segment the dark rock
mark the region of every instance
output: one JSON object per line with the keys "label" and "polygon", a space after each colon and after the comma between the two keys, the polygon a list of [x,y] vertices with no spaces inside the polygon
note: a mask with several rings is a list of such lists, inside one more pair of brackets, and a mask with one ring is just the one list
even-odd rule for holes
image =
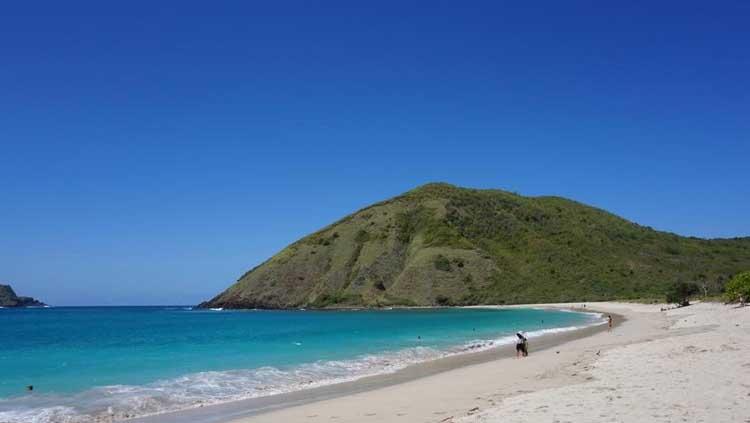
{"label": "dark rock", "polygon": [[43,307],[47,305],[31,297],[17,296],[11,286],[0,284],[0,307],[14,308],[15,307]]}

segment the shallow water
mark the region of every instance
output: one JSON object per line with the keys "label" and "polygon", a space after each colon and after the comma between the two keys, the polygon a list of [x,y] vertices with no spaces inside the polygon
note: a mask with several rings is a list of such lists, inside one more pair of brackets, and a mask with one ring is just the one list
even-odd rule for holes
{"label": "shallow water", "polygon": [[[600,321],[598,315],[531,309],[494,310],[490,309],[415,309],[343,311],[213,311],[193,310],[188,307],[114,307],[64,308],[45,309],[0,309],[0,421],[90,421],[111,415],[118,417],[149,414],[188,408],[193,406],[275,394],[396,371],[408,365],[449,355],[484,349],[513,341],[513,334],[520,329],[533,335],[591,325]],[[23,390],[28,385],[35,385],[32,395]]]}

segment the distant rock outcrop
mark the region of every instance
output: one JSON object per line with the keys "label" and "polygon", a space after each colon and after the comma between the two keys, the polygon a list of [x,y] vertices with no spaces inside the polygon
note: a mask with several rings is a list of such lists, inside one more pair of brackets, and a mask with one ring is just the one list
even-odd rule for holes
{"label": "distant rock outcrop", "polygon": [[31,297],[17,296],[11,286],[0,284],[0,307],[44,307],[46,304]]}

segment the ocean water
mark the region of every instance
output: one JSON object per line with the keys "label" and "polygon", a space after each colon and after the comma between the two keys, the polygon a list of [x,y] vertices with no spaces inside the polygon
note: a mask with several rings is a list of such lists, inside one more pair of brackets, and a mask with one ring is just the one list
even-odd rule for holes
{"label": "ocean water", "polygon": [[[104,418],[146,415],[229,401],[281,393],[396,371],[410,364],[511,343],[516,330],[526,331],[531,338],[549,332],[564,331],[600,323],[601,315],[532,309],[412,309],[341,311],[209,311],[180,307],[62,307],[45,309],[0,309],[0,422],[89,422]],[[34,385],[33,393],[25,391],[26,385]]]}

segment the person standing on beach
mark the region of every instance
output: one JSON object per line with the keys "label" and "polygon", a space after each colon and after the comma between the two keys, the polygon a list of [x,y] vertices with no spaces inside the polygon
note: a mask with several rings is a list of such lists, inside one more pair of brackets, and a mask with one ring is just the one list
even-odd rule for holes
{"label": "person standing on beach", "polygon": [[611,331],[613,327],[613,319],[611,315],[608,315],[608,331]]}
{"label": "person standing on beach", "polygon": [[516,348],[517,358],[524,357],[528,356],[528,346],[527,339],[521,332],[517,332]]}

